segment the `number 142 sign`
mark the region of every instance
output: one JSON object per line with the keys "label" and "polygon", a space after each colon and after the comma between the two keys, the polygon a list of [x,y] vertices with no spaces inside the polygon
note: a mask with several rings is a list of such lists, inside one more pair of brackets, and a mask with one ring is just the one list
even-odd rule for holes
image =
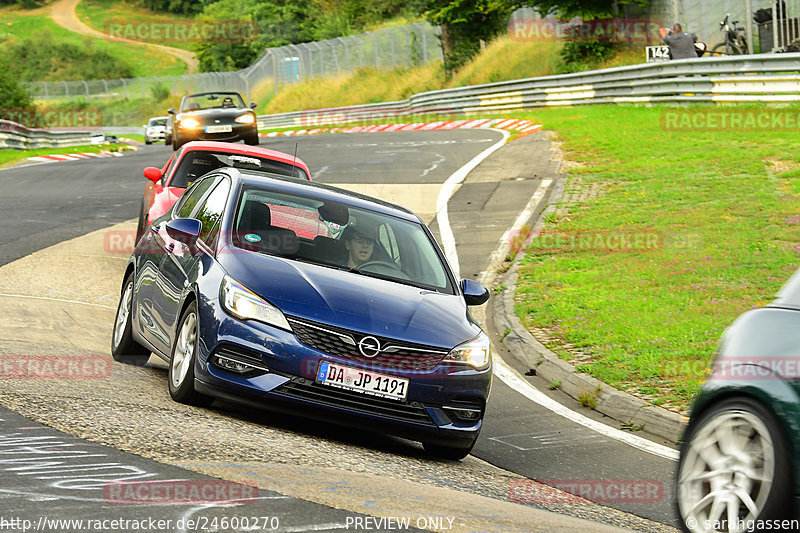
{"label": "number 142 sign", "polygon": [[648,63],[653,62],[661,62],[670,60],[669,50],[669,46],[646,46],[647,61]]}

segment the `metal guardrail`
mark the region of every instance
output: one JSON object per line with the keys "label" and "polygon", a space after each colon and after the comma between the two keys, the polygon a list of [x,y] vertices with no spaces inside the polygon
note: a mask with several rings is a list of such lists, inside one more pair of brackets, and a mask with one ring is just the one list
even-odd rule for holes
{"label": "metal guardrail", "polygon": [[800,102],[800,54],[769,54],[691,59],[620,67],[589,72],[516,80],[418,93],[403,101],[341,107],[258,116],[259,128],[306,127],[331,124],[381,120],[389,118],[428,115],[467,115],[490,111],[505,112],[539,107],[607,103],[737,103],[757,101],[775,103]]}
{"label": "metal guardrail", "polygon": [[92,131],[52,131],[28,128],[15,122],[0,119],[0,149],[22,149],[51,148],[87,145],[91,144]]}

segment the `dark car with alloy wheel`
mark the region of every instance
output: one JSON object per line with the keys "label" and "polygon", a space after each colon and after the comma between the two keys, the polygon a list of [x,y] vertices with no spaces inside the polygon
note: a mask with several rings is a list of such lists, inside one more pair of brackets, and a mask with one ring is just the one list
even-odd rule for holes
{"label": "dark car with alloy wheel", "polygon": [[187,142],[196,140],[229,142],[242,141],[250,145],[259,145],[259,140],[256,116],[254,110],[256,103],[250,103],[248,107],[238,92],[206,92],[187,95],[182,98],[179,109],[170,108],[165,133],[165,144],[171,145],[175,151]]}
{"label": "dark car with alloy wheel", "polygon": [[321,420],[397,435],[420,441],[431,454],[457,460],[469,454],[480,432],[492,380],[491,342],[471,316],[467,306],[484,304],[489,290],[473,280],[457,280],[433,236],[421,219],[407,209],[340,189],[254,170],[222,167],[194,181],[170,211],[152,223],[139,242],[126,267],[112,340],[112,355],[116,360],[144,365],[151,353],[168,362],[168,387],[174,401],[204,406],[221,397]]}
{"label": "dark car with alloy wheel", "polygon": [[798,530],[797,523],[786,519],[800,519],[800,363],[800,270],[784,286],[770,305],[743,313],[724,333],[710,376],[693,403],[689,425],[684,435],[677,477],[677,505],[683,529],[691,532],[734,531]]}

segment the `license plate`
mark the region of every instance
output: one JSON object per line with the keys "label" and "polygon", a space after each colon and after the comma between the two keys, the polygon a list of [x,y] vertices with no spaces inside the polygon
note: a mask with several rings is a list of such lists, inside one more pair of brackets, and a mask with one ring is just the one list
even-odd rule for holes
{"label": "license plate", "polygon": [[315,382],[325,385],[358,392],[369,395],[399,400],[404,400],[407,395],[409,380],[407,379],[354,368],[321,360]]}
{"label": "license plate", "polygon": [[216,126],[208,126],[204,129],[206,133],[217,133],[232,132],[232,125],[218,125]]}

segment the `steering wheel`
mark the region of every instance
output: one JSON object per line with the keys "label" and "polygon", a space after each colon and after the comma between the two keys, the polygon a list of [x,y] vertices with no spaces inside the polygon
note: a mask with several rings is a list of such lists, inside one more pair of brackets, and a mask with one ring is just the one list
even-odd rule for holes
{"label": "steering wheel", "polygon": [[387,267],[391,270],[396,272],[402,276],[402,279],[410,279],[401,269],[398,265],[394,263],[389,261],[377,260],[372,260],[361,264],[356,267],[357,269],[361,270],[365,267],[374,266],[380,266]]}

